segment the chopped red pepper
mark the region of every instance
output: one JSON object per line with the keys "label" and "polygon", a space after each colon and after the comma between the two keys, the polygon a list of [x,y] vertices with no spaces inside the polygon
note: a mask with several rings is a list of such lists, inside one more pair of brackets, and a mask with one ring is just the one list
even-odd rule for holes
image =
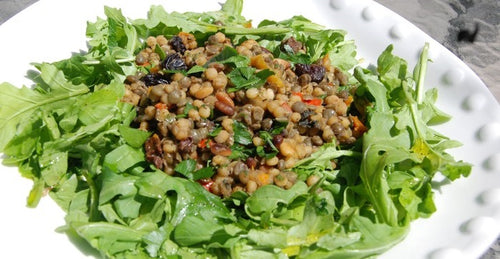
{"label": "chopped red pepper", "polygon": [[303,102],[308,104],[316,106],[320,106],[322,103],[322,99],[316,98],[312,98],[314,99],[304,100],[303,101]]}
{"label": "chopped red pepper", "polygon": [[292,94],[300,97],[302,102],[303,102],[310,105],[319,106],[322,104],[322,99],[318,98],[306,99],[304,98],[302,93],[300,92],[293,92]]}
{"label": "chopped red pepper", "polygon": [[214,183],[214,181],[210,178],[204,178],[206,179],[202,179],[198,180],[198,183],[208,191],[211,192],[211,187]]}
{"label": "chopped red pepper", "polygon": [[207,138],[202,139],[198,144],[198,147],[204,149],[202,148],[207,148],[211,147],[212,143],[212,140]]}

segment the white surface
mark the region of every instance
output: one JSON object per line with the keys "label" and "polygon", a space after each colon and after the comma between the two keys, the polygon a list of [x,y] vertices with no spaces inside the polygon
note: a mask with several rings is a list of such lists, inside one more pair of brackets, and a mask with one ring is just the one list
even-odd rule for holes
{"label": "white surface", "polygon": [[[438,210],[431,218],[415,221],[408,238],[380,258],[478,258],[496,238],[499,232],[500,212],[500,173],[497,160],[500,156],[500,137],[490,129],[496,129],[500,119],[500,107],[486,87],[470,69],[447,50],[401,17],[372,1],[318,0],[306,5],[301,0],[288,0],[283,10],[284,1],[246,0],[244,10],[245,17],[254,19],[254,24],[263,19],[282,20],[299,13],[319,23],[348,31],[348,37],[355,40],[359,51],[358,57],[364,60],[364,64],[375,63],[378,56],[390,42],[394,45],[394,53],[408,60],[411,67],[415,64],[424,42],[430,42],[433,62],[429,64],[426,82],[427,87],[437,87],[439,91],[438,107],[455,117],[452,121],[436,129],[448,136],[464,143],[463,147],[453,150],[452,154],[475,165],[471,176],[441,188],[436,193],[435,199]],[[175,1],[137,1],[129,0],[85,1],[41,0],[0,26],[0,81],[6,81],[18,85],[31,83],[25,77],[27,70],[32,69],[29,62],[54,61],[69,57],[71,53],[86,49],[85,36],[86,21],[94,21],[97,16],[103,17],[103,5],[121,7],[126,17],[144,18],[150,5],[162,3],[167,11],[202,11],[220,9],[217,1],[197,1],[193,0]],[[65,235],[54,233],[55,228],[64,224],[64,214],[48,197],[44,198],[37,209],[29,209],[24,206],[31,185],[30,181],[21,178],[14,168],[0,167],[0,195],[3,207],[0,216],[0,227],[3,241],[0,254],[2,258],[86,258],[92,255],[84,255]],[[475,102],[480,102],[477,108],[471,108]]]}

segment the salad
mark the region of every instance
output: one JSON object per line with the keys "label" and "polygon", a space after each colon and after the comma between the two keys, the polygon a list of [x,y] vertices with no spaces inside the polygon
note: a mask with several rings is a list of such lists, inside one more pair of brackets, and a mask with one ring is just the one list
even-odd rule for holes
{"label": "salad", "polygon": [[85,239],[106,258],[168,258],[172,257],[255,258],[361,258],[379,255],[405,238],[414,219],[430,216],[435,210],[431,180],[437,172],[452,180],[469,175],[471,166],[450,156],[445,150],[461,145],[429,127],[450,119],[433,105],[437,97],[436,88],[423,92],[428,50],[425,46],[416,68],[410,73],[406,61],[392,54],[392,45],[380,54],[375,70],[357,66],[355,42],[345,40],[345,31],[328,29],[300,16],[277,22],[265,19],[255,28],[241,13],[242,1],[228,0],[219,11],[200,13],[170,13],[160,6],[152,6],[147,19],[127,20],[118,9],[105,7],[106,18],[87,25],[89,51],[58,62],[34,64],[39,71],[33,88],[18,88],[8,83],[0,84],[1,151],[6,165],[17,166],[22,175],[33,180],[33,187],[28,197],[28,206],[35,207],[46,192],[66,213],[66,224],[59,231]]}

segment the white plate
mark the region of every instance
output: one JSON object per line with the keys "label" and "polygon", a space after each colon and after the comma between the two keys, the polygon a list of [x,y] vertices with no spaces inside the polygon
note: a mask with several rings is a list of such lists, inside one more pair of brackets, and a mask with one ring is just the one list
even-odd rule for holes
{"label": "white plate", "polygon": [[[410,234],[403,242],[384,254],[381,258],[478,258],[496,238],[500,231],[500,106],[478,77],[461,61],[438,43],[404,19],[378,4],[368,0],[319,0],[309,3],[299,0],[278,1],[260,0],[246,0],[243,16],[253,19],[255,24],[262,19],[281,20],[300,13],[318,23],[348,31],[348,37],[354,39],[365,65],[376,62],[376,58],[389,43],[394,44],[394,53],[406,59],[412,67],[425,41],[430,43],[430,56],[434,62],[429,64],[426,82],[427,87],[438,87],[440,95],[438,105],[441,109],[454,116],[451,122],[437,128],[441,132],[462,142],[465,146],[450,151],[456,158],[465,160],[475,165],[471,176],[440,188],[436,193],[435,198],[438,211],[430,218],[413,222]],[[103,4],[122,8],[125,17],[144,18],[151,4],[164,4],[166,11],[202,11],[220,9],[217,0],[206,1],[186,0],[181,1],[85,0],[72,1],[54,0],[41,0],[0,26],[0,81],[6,81],[16,85],[31,84],[25,77],[27,70],[32,69],[29,62],[54,61],[69,57],[71,53],[86,50],[85,23],[104,16]],[[0,252],[4,258],[83,258],[96,256],[83,247],[83,251],[65,235],[56,233],[55,228],[64,224],[64,214],[47,196],[36,209],[25,208],[26,197],[31,187],[31,182],[20,177],[16,168],[0,167],[0,196],[2,207],[0,215],[0,226],[3,244]]]}

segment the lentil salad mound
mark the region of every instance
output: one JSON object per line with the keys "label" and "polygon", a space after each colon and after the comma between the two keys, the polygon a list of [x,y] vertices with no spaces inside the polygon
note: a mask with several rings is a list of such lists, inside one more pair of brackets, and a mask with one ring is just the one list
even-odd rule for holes
{"label": "lentil salad mound", "polygon": [[[177,167],[188,159],[197,169],[208,168],[210,173],[197,181],[209,191],[220,196],[227,197],[237,191],[252,193],[261,186],[272,184],[287,189],[291,188],[297,180],[297,174],[290,169],[300,160],[310,156],[324,144],[333,142],[337,145],[352,145],[367,130],[356,107],[351,108],[355,87],[350,85],[348,75],[332,64],[328,55],[311,64],[299,63],[276,57],[256,41],[248,38],[237,45],[221,31],[208,37],[204,44],[200,44],[192,33],[181,32],[169,38],[163,35],[151,36],[146,39],[145,47],[137,54],[135,64],[144,69],[126,78],[126,91],[122,101],[130,103],[136,107],[137,115],[134,121],[135,127],[153,133],[144,144],[146,160],[169,175],[180,173]],[[306,52],[306,46],[292,37],[281,40],[280,50],[296,55]],[[306,181],[310,187],[320,178],[312,174]],[[332,160],[332,168],[337,167]]]}

